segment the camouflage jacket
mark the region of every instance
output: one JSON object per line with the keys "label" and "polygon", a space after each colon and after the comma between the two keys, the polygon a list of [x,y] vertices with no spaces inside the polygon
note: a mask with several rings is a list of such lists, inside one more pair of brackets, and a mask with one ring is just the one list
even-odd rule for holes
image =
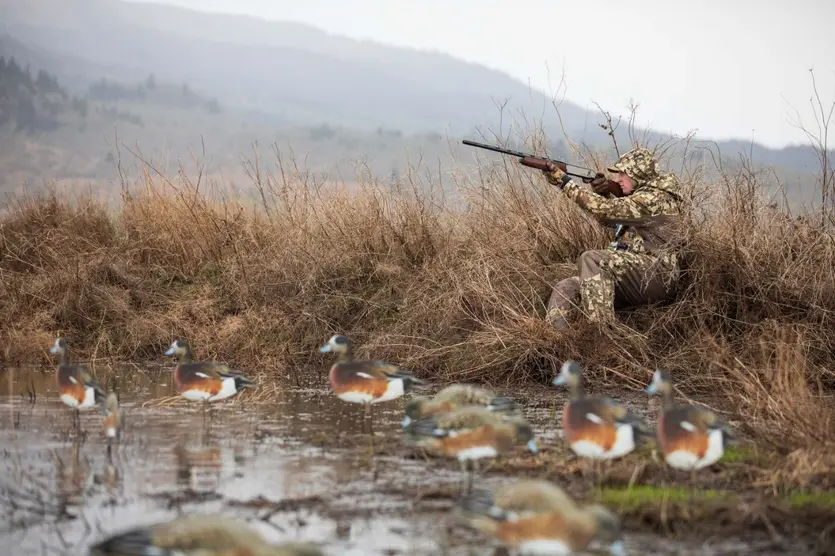
{"label": "camouflage jacket", "polygon": [[631,195],[617,198],[602,196],[572,180],[565,184],[563,192],[580,206],[608,225],[624,224],[625,231],[617,242],[626,245],[629,252],[648,253],[665,249],[673,249],[678,238],[676,229],[680,215],[681,192],[680,184],[675,174],[660,174],[658,164],[647,149],[635,149],[620,157],[608,170],[626,172],[636,185]]}

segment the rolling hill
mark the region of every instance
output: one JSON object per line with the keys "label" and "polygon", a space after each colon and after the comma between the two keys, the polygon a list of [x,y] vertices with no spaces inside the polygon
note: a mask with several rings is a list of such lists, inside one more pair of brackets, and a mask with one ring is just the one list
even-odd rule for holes
{"label": "rolling hill", "polygon": [[[506,110],[540,113],[552,100],[507,75],[437,53],[426,53],[339,38],[299,24],[260,22],[253,18],[205,14],[172,7],[107,0],[76,0],[71,4],[55,0],[0,1],[0,30],[22,41],[88,62],[124,77],[138,78],[151,72],[166,81],[185,81],[218,97],[222,103],[267,113],[288,124],[327,124],[373,129],[381,126],[411,132],[446,130],[454,134],[469,133],[475,124],[487,125],[498,122],[496,103],[510,98]],[[563,116],[572,130],[584,127],[587,113],[575,105],[566,105]]]}
{"label": "rolling hill", "polygon": [[[136,83],[152,75],[161,82],[189,87],[207,98],[216,99],[225,112],[210,126],[212,130],[236,129],[234,142],[214,135],[213,142],[234,147],[268,139],[289,129],[349,129],[372,135],[384,128],[390,141],[399,134],[407,135],[413,152],[422,150],[419,137],[441,134],[459,137],[498,127],[501,120],[506,133],[509,119],[544,120],[545,129],[555,142],[562,137],[550,98],[508,75],[440,53],[414,50],[336,36],[300,23],[267,21],[247,16],[204,13],[165,5],[114,0],[0,0],[0,52],[51,72],[71,94],[82,94],[104,78],[117,82]],[[740,152],[750,153],[758,164],[775,165],[788,182],[808,184],[820,166],[815,150],[805,146],[772,149],[742,141],[701,141],[696,143],[722,153],[725,164],[735,164]],[[566,100],[559,106],[565,127],[572,139],[604,147],[611,139],[597,126],[602,117]],[[188,140],[192,147],[209,124],[194,120]],[[144,133],[145,141],[166,142],[165,131],[155,135]],[[624,125],[616,134],[620,145],[629,144]],[[397,163],[379,160],[378,168],[390,169]],[[313,157],[328,158],[332,153],[318,149]],[[359,150],[365,140],[349,140]],[[648,132],[655,139],[664,139],[665,135]],[[504,105],[502,116],[497,105]]]}

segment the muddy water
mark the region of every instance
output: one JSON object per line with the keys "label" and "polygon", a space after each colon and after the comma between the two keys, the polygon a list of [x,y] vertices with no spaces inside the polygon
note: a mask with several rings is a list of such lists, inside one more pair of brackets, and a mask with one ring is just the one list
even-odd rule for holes
{"label": "muddy water", "polygon": [[[449,513],[455,497],[427,495],[444,489],[453,494],[465,475],[420,459],[402,457],[395,449],[379,449],[370,466],[362,409],[335,399],[326,389],[280,389],[266,402],[247,397],[217,404],[205,421],[200,405],[181,400],[168,404],[172,389],[170,369],[131,364],[111,372],[110,379],[117,378],[125,422],[125,435],[109,454],[98,411],[82,412],[80,435],[73,428],[73,414],[57,397],[52,370],[14,369],[0,373],[0,553],[22,555],[85,555],[91,543],[124,528],[193,513],[220,512],[245,519],[275,542],[304,540],[319,543],[328,554],[367,555],[494,554],[498,545],[454,523]],[[745,545],[722,540],[689,546],[630,532],[625,540],[631,554],[745,554]],[[559,442],[554,413],[562,399],[552,388],[508,393],[527,402],[526,412],[543,444]],[[375,407],[373,424],[378,443],[400,435],[403,399]],[[484,485],[498,484],[508,478],[491,476],[478,481]],[[323,386],[324,377],[318,372],[309,381]]]}

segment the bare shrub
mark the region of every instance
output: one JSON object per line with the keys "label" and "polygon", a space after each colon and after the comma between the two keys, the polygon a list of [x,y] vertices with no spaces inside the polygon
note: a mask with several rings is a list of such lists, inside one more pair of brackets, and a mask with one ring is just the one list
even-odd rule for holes
{"label": "bare shrub", "polygon": [[[74,357],[157,358],[174,337],[188,337],[200,358],[219,358],[260,374],[326,365],[315,349],[333,332],[347,333],[358,343],[358,355],[394,360],[431,378],[512,384],[549,379],[567,356],[587,361],[590,382],[643,389],[656,366],[671,370],[679,390],[731,408],[754,436],[800,450],[832,441],[835,302],[835,252],[830,217],[821,219],[819,210],[795,215],[771,201],[774,186],[744,158],[735,168],[718,167],[717,179],[707,180],[707,162],[681,173],[687,204],[685,279],[679,297],[669,305],[626,310],[614,331],[578,323],[565,333],[555,331],[542,322],[548,297],[555,282],[576,272],[576,259],[586,249],[605,247],[611,234],[532,171],[502,157],[489,158],[444,184],[412,167],[395,184],[362,177],[357,188],[318,182],[277,151],[275,171],[247,162],[255,194],[236,194],[182,170],[174,181],[150,171],[136,187],[123,182],[122,204],[113,211],[92,197],[71,199],[52,193],[19,197],[6,206],[0,225],[0,308],[5,318],[0,326],[3,363],[51,362],[47,349],[57,333],[67,337]],[[599,154],[586,152],[588,163],[598,169],[607,162]],[[529,139],[540,147],[541,136],[535,129]],[[665,153],[664,166],[675,162]]]}

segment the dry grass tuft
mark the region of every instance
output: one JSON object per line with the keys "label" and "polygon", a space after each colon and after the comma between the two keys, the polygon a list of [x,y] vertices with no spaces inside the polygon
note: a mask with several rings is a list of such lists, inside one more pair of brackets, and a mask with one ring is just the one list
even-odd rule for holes
{"label": "dry grass tuft", "polygon": [[601,330],[583,323],[562,334],[542,322],[551,285],[576,271],[574,262],[585,249],[605,247],[610,234],[533,172],[497,157],[448,184],[407,173],[397,184],[365,180],[357,191],[316,182],[306,174],[280,166],[276,172],[253,171],[253,195],[236,195],[181,172],[175,181],[148,174],[138,188],[123,186],[122,203],[113,210],[91,196],[27,195],[12,200],[0,218],[0,290],[2,363],[52,363],[48,349],[57,333],[67,337],[73,358],[157,359],[175,337],[188,337],[197,357],[223,360],[254,374],[299,378],[295,370],[328,363],[315,349],[336,331],[350,335],[358,345],[357,355],[393,360],[427,378],[512,384],[550,379],[567,356],[587,362],[587,381],[643,389],[656,366],[672,371],[677,389],[728,412],[747,435],[790,454],[794,465],[822,470],[828,465],[822,455],[835,441],[832,392],[835,381],[835,245],[832,232],[819,213],[794,215],[773,205],[765,192],[771,187],[746,167],[708,183],[697,168],[682,178],[688,205],[686,281],[679,297],[672,305],[625,310],[616,330]]}

